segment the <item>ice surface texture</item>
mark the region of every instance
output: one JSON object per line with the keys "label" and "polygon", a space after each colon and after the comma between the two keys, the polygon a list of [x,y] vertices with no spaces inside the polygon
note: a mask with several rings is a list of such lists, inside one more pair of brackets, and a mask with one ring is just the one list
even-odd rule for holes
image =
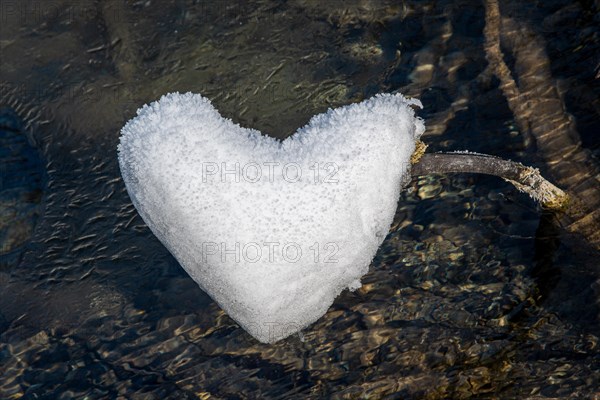
{"label": "ice surface texture", "polygon": [[308,124],[282,142],[224,119],[207,99],[197,94],[172,93],[140,109],[121,131],[119,161],[123,178],[133,203],[145,222],[194,280],[243,328],[261,342],[275,342],[306,327],[324,315],[337,295],[346,288],[356,289],[392,223],[400,190],[410,179],[410,158],[417,140],[425,129],[422,120],[416,117],[410,105],[422,106],[419,101],[406,99],[400,94],[382,94],[360,103],[341,107],[313,117]]}

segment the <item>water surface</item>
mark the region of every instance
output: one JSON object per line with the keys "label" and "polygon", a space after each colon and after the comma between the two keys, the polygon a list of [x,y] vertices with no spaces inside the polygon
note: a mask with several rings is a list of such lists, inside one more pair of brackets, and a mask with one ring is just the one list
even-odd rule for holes
{"label": "water surface", "polygon": [[[600,380],[598,255],[582,238],[564,233],[552,215],[542,213],[527,197],[499,178],[463,175],[422,177],[402,194],[393,226],[357,292],[344,292],[322,318],[301,333],[273,345],[259,344],[232,321],[184,272],[136,214],[120,177],[116,156],[118,132],[139,106],[172,91],[197,91],[210,98],[224,116],[278,138],[286,138],[314,114],[382,92],[398,91],[423,100],[429,151],[465,149],[502,156],[546,169],[533,141],[519,130],[496,77],[490,72],[484,49],[485,4],[477,1],[191,1],[64,1],[3,1],[0,28],[1,72],[0,159],[3,174],[0,195],[0,398],[80,399],[285,398],[595,398]],[[550,60],[552,85],[556,85],[587,149],[599,156],[600,84],[598,9],[591,1],[526,3],[507,1],[500,10],[533,32]],[[514,68],[508,41],[505,45],[507,65]]]}

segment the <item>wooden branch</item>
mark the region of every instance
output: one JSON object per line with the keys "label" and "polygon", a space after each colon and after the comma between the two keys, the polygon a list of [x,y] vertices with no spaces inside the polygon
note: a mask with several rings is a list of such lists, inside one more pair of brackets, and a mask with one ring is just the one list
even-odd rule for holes
{"label": "wooden branch", "polygon": [[539,170],[516,162],[489,155],[466,152],[456,152],[454,153],[431,153],[422,155],[417,163],[413,165],[411,173],[413,177],[424,175],[439,173],[477,173],[497,176],[511,183],[519,190],[526,193],[546,208],[553,210],[565,210],[569,198],[566,193],[542,177]]}

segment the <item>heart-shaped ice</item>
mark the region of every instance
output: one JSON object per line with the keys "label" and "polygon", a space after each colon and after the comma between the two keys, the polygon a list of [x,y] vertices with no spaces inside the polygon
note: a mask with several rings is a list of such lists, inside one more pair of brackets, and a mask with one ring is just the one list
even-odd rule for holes
{"label": "heart-shaped ice", "polygon": [[119,163],[129,195],[144,221],[196,282],[244,329],[261,342],[274,342],[302,329],[322,316],[344,288],[356,289],[387,232],[394,216],[400,190],[410,179],[410,158],[425,127],[422,120],[416,117],[410,105],[422,106],[418,100],[408,100],[399,94],[382,94],[357,104],[341,107],[313,117],[307,125],[282,142],[224,119],[207,99],[200,95],[172,93],[143,108],[122,128],[119,149]]}

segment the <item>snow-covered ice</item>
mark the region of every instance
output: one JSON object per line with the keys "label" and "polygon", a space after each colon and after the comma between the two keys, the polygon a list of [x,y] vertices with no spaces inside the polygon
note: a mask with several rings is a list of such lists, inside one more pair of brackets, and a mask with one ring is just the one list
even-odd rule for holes
{"label": "snow-covered ice", "polygon": [[417,140],[425,129],[422,120],[415,115],[411,105],[422,106],[418,100],[408,99],[399,94],[382,94],[360,103],[341,107],[313,117],[308,124],[282,142],[224,119],[207,99],[197,94],[172,93],[138,110],[137,115],[122,128],[119,149],[119,162],[123,178],[134,205],[151,230],[176,258],[189,275],[244,329],[261,342],[274,342],[300,330],[319,319],[344,288],[356,289],[387,232],[394,216],[400,190],[410,179],[410,158]]}

